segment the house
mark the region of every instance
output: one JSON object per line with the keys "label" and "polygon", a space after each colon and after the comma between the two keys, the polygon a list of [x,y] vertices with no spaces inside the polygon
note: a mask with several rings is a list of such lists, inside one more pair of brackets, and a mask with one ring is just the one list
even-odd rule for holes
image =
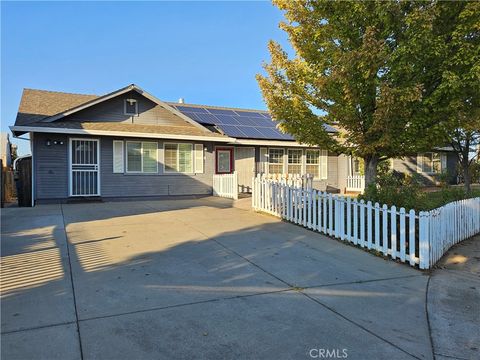
{"label": "house", "polygon": [[[33,163],[33,197],[36,202],[64,201],[69,198],[90,196],[106,198],[125,197],[145,197],[175,195],[211,195],[213,175],[237,172],[240,191],[250,192],[252,177],[258,173],[313,173],[313,186],[321,190],[337,191],[345,189],[347,177],[354,174],[355,168],[350,169],[344,164],[348,157],[298,143],[290,135],[279,132],[267,111],[196,105],[162,101],[133,84],[102,96],[24,89],[15,124],[11,129],[15,136],[30,134]],[[432,165],[421,169],[429,173],[438,168]],[[326,126],[327,131],[335,133],[336,129]]]}

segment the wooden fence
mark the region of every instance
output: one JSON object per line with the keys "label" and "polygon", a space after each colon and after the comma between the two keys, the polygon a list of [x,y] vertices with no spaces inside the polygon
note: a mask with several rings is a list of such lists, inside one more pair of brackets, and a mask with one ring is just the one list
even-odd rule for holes
{"label": "wooden fence", "polygon": [[449,204],[441,208],[428,212],[421,212],[417,215],[414,210],[407,211],[403,208],[389,207],[376,203],[372,203],[310,189],[294,187],[257,177],[252,180],[253,185],[252,206],[254,210],[266,212],[308,228],[383,254],[392,258],[408,263],[412,266],[418,265],[422,269],[427,269],[433,266],[450,246],[480,231],[480,198],[469,199]]}
{"label": "wooden fence", "polygon": [[234,172],[230,174],[213,174],[213,195],[216,196],[234,199],[238,199],[238,179],[237,174],[238,173]]}

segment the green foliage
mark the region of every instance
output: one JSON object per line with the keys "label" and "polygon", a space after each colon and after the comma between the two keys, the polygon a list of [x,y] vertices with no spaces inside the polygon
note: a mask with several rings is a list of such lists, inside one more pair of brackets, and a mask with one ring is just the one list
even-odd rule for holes
{"label": "green foliage", "polygon": [[425,191],[421,184],[419,179],[415,176],[407,176],[390,172],[380,176],[377,181],[377,185],[371,185],[367,187],[364,193],[358,198],[367,201],[377,202],[382,205],[385,204],[389,206],[395,205],[398,208],[403,207],[408,210],[413,209],[417,211],[424,211],[433,209],[454,201],[480,196],[480,189],[473,190],[471,193],[466,193],[464,189],[459,187],[443,186],[438,191]]}
{"label": "green foliage", "polygon": [[368,201],[377,202],[382,205],[385,204],[389,206],[393,205],[407,209],[416,209],[419,202],[423,199],[424,194],[421,190],[421,186],[416,178],[412,176],[400,176],[391,172],[378,176],[377,184],[370,184],[359,198]]}
{"label": "green foliage", "polygon": [[480,162],[476,162],[472,163],[471,167],[472,183],[480,183]]}
{"label": "green foliage", "polygon": [[[420,130],[429,131],[428,127],[416,126],[414,115],[422,99],[423,86],[416,76],[419,67],[414,61],[422,58],[423,48],[412,43],[421,41],[414,36],[429,18],[421,15],[431,5],[417,2],[393,2],[373,1],[363,2],[298,0],[274,0],[274,4],[284,12],[286,20],[279,25],[288,35],[296,56],[292,58],[275,42],[268,43],[272,62],[264,65],[267,75],[257,75],[258,82],[268,107],[282,129],[294,135],[297,140],[307,144],[318,145],[367,159],[374,157],[381,160],[393,156],[401,156],[415,150],[421,137]],[[324,129],[321,122],[340,128],[340,135],[332,138]],[[416,49],[418,53],[412,53],[411,49]],[[414,21],[420,17],[424,21]]]}
{"label": "green foliage", "polygon": [[[285,20],[279,25],[287,34],[295,53],[289,55],[274,40],[269,43],[271,62],[264,65],[266,75],[257,75],[257,80],[268,108],[281,129],[292,134],[299,142],[325,147],[335,151],[358,156],[365,160],[367,182],[371,180],[377,161],[424,151],[450,143],[460,148],[465,142],[470,146],[479,141],[480,118],[479,114],[480,84],[480,2],[412,1],[359,1],[273,0],[274,4],[284,12]],[[333,137],[325,131],[322,122],[337,127],[341,132]]]}

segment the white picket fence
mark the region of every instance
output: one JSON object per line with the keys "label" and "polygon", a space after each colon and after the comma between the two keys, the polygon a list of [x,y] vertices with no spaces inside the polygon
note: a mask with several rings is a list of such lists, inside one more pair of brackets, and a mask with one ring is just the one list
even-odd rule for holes
{"label": "white picket fence", "polygon": [[213,195],[215,196],[229,198],[234,199],[238,199],[238,179],[237,172],[234,172],[230,174],[213,174]]}
{"label": "white picket fence", "polygon": [[269,174],[258,174],[256,178],[260,178],[264,180],[272,180],[278,183],[285,185],[296,187],[301,187],[309,189],[313,187],[313,174],[293,174],[277,173]]}
{"label": "white picket fence", "polygon": [[346,187],[346,191],[359,192],[363,192],[365,188],[365,177],[360,175],[354,175],[352,176],[347,176],[346,183],[347,181]]}
{"label": "white picket fence", "polygon": [[433,265],[437,262],[450,247],[480,232],[480,198],[473,198],[449,203],[441,207],[424,214],[426,223],[428,243],[429,253],[429,263]]}
{"label": "white picket fence", "polygon": [[266,212],[292,222],[368,249],[375,250],[386,256],[408,263],[412,266],[418,265],[422,269],[427,269],[433,266],[450,246],[475,234],[480,231],[480,198],[469,199],[449,204],[441,208],[428,212],[421,212],[417,215],[414,210],[407,211],[403,208],[390,207],[376,203],[372,203],[310,189],[304,189],[258,178],[252,180],[253,185],[252,206],[254,210]]}

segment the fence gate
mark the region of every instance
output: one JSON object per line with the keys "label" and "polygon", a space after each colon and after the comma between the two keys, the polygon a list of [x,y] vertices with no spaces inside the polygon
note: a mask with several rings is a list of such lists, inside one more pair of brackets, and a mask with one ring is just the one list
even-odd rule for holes
{"label": "fence gate", "polygon": [[100,183],[99,160],[99,140],[93,139],[70,139],[70,177],[69,196],[100,196]]}

